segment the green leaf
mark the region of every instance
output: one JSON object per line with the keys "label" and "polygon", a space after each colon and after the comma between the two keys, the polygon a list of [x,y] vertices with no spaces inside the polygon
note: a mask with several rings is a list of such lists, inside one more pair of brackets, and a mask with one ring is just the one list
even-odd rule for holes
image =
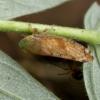
{"label": "green leaf", "polygon": [[0,100],[60,100],[50,92],[44,87],[35,79],[28,74],[23,68],[9,57],[1,51],[0,52]]}
{"label": "green leaf", "polygon": [[[88,96],[90,100],[100,100],[100,45],[93,44],[95,45],[89,45],[88,48],[91,52],[92,53],[94,58],[93,62],[89,63],[84,63],[83,65],[83,69],[85,85]],[[100,5],[98,5],[95,1],[93,4],[87,12],[85,16],[84,23],[85,29],[90,29],[90,30],[94,29],[99,31],[100,29]],[[100,36],[100,34],[97,35]]]}
{"label": "green leaf", "polygon": [[6,20],[4,19],[10,19],[14,18],[28,14],[36,13],[37,12],[52,8],[53,7],[57,6],[67,1],[70,1],[68,0],[0,0],[0,19]]}
{"label": "green leaf", "polygon": [[87,29],[94,30],[92,29],[96,30],[100,30],[99,28],[100,26],[100,6],[96,3],[98,2],[94,2],[93,4],[87,12],[85,16],[84,23],[85,29]]}
{"label": "green leaf", "polygon": [[100,94],[99,96],[100,92],[100,63],[98,61],[96,49],[98,46],[89,45],[89,49],[93,55],[94,59],[92,63],[84,63],[83,68],[84,78],[86,90],[88,94],[90,100],[99,100],[100,98]]}

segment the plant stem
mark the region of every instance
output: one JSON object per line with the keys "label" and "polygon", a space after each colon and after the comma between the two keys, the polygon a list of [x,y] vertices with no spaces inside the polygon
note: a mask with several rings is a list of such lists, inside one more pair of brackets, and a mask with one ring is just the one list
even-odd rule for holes
{"label": "plant stem", "polygon": [[57,26],[53,25],[55,26],[47,25],[32,23],[19,22],[13,21],[0,21],[0,31],[7,32],[15,32],[25,34],[23,33],[28,34],[32,34],[32,29],[30,28],[30,24],[32,28],[38,28],[39,33],[43,33],[41,32],[45,29],[51,29],[53,26],[53,29],[52,30],[48,30],[47,33],[50,34],[64,37],[78,40],[94,44],[100,44],[100,32],[93,30],[89,30],[74,28],[65,27]]}

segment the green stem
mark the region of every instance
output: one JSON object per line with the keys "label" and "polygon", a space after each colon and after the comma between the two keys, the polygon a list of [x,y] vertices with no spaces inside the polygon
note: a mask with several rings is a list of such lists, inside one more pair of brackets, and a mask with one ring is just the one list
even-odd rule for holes
{"label": "green stem", "polygon": [[51,29],[53,27],[54,30],[48,30],[47,33],[49,34],[56,35],[68,38],[76,39],[82,41],[90,43],[100,44],[100,32],[93,30],[89,30],[74,28],[65,27],[57,26],[46,25],[33,23],[18,22],[14,21],[0,21],[0,31],[7,32],[15,32],[24,34],[24,33],[28,34],[32,34],[32,31],[29,26],[30,26],[31,23],[32,28],[38,28],[39,33],[42,33],[43,30],[47,28],[47,29]]}

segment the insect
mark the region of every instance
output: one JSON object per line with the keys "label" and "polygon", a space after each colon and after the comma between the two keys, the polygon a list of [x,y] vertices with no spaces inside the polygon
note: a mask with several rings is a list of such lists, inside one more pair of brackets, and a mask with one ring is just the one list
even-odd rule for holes
{"label": "insect", "polygon": [[82,62],[75,61],[66,59],[59,58],[49,57],[44,56],[44,57],[41,58],[43,59],[49,63],[55,66],[56,67],[63,69],[65,72],[56,74],[60,76],[64,75],[68,75],[69,77],[69,79],[73,80],[71,79],[80,80],[83,78],[82,71]]}
{"label": "insect", "polygon": [[83,78],[82,71],[82,63],[74,61],[69,60],[65,60],[64,62],[61,63],[64,64],[65,61],[65,65],[66,68],[63,68],[63,67],[58,65],[58,67],[59,67],[65,70],[66,70],[66,72],[61,74],[57,74],[59,75],[63,75],[68,74],[70,75],[69,79],[73,79],[80,80]]}
{"label": "insect", "polygon": [[23,39],[21,40],[19,44],[20,48],[27,52],[31,53],[32,54],[42,55],[45,56],[49,56],[61,58],[73,60],[83,62],[91,62],[93,59],[93,57],[87,48],[86,48],[80,44],[70,39],[57,36],[47,34],[47,30],[44,30],[43,33],[39,34],[38,33],[38,29],[34,28],[33,31],[34,34],[32,35],[27,36]]}

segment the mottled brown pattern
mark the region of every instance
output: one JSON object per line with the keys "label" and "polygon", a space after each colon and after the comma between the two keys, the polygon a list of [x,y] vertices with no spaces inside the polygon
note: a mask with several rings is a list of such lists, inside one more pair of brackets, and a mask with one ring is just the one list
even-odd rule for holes
{"label": "mottled brown pattern", "polygon": [[56,36],[47,35],[47,34],[45,35],[44,33],[43,35],[35,34],[36,35],[31,35],[26,37],[26,38],[23,39],[28,41],[27,42],[25,45],[27,48],[28,52],[35,54],[47,56],[51,56],[58,57],[66,59],[70,59],[72,60],[79,61],[84,62],[82,61],[89,62],[93,60],[93,56],[91,54],[87,49],[88,48],[86,48],[80,44],[70,39],[60,37]]}
{"label": "mottled brown pattern", "polygon": [[[60,57],[62,58],[74,60],[79,61],[92,61],[93,59],[92,55],[91,55],[87,49],[83,46],[72,40],[68,39],[55,36],[45,36],[43,37],[42,35],[42,38],[37,38],[42,42],[39,42],[41,47],[42,53],[41,51],[41,55],[50,56]],[[87,50],[88,52],[86,52]]]}

